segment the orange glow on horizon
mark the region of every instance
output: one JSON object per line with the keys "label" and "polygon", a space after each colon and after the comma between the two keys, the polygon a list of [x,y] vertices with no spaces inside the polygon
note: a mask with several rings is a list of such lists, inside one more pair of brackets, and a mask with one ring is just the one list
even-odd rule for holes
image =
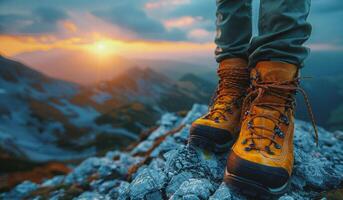
{"label": "orange glow on horizon", "polygon": [[95,34],[91,37],[75,37],[63,39],[59,39],[52,36],[18,36],[0,35],[0,53],[6,56],[14,57],[19,54],[40,51],[47,51],[55,49],[61,49],[81,51],[85,50],[97,56],[119,55],[129,57],[145,58],[174,57],[202,54],[211,54],[214,48],[214,43],[199,43],[185,42],[163,41],[146,41],[142,40],[130,41],[124,41],[108,37],[102,37],[98,34]]}

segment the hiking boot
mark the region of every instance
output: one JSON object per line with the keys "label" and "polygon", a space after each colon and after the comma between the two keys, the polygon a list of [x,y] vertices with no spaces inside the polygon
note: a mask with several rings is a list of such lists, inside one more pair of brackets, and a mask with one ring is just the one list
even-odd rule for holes
{"label": "hiking boot", "polygon": [[[251,86],[245,99],[243,105],[243,109],[244,113],[242,117],[241,131],[237,140],[228,156],[227,162],[227,166],[224,178],[224,182],[239,188],[244,192],[253,195],[267,195],[271,194],[276,195],[284,193],[287,189],[292,171],[294,158],[293,151],[294,118],[295,106],[295,95],[297,90],[300,90],[304,95],[306,102],[308,103],[307,98],[303,90],[299,88],[298,69],[295,65],[279,62],[274,62],[264,61],[258,63],[256,67],[251,71]],[[309,111],[312,116],[312,112],[308,104]],[[314,122],[312,117],[312,121],[314,126]]]}
{"label": "hiking boot", "polygon": [[219,83],[215,95],[212,99],[212,103],[210,104],[208,113],[193,122],[190,131],[189,144],[198,146],[214,152],[227,152],[233,143],[234,139],[237,138],[239,131],[239,125],[241,113],[241,107],[247,88],[249,85],[249,72],[247,67],[247,63],[244,59],[234,58],[225,60],[220,63],[217,71],[219,78]]}

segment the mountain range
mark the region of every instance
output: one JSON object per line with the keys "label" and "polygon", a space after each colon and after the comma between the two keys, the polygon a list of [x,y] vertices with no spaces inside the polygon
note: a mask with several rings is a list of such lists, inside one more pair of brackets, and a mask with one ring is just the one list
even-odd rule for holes
{"label": "mountain range", "polygon": [[[97,58],[84,52],[72,50],[66,51],[56,49],[47,52],[41,51],[20,54],[15,56],[16,59],[23,60],[28,63],[36,69],[56,78],[73,82],[83,85],[92,84],[105,80],[109,81],[122,72],[129,68],[144,67],[148,67],[157,72],[166,76],[171,80],[178,81],[186,74],[193,74],[209,83],[213,85],[217,82],[215,63],[211,63],[188,59],[190,63],[172,60],[127,59],[119,56],[112,56],[105,59]],[[343,68],[340,67],[342,58],[341,53],[314,51],[310,55],[301,71],[301,77],[311,77],[311,79],[301,79],[301,85],[307,92],[310,99],[317,123],[322,126],[331,130],[343,130],[343,88],[341,83],[343,79]],[[297,119],[308,120],[306,108],[302,98],[298,95]],[[328,58],[323,61],[323,57]]]}
{"label": "mountain range", "polygon": [[1,157],[5,158],[12,157],[36,161],[65,160],[80,158],[100,153],[108,148],[119,148],[137,139],[140,132],[153,126],[162,113],[169,111],[180,111],[188,109],[195,102],[207,102],[214,87],[215,86],[189,73],[177,81],[173,80],[164,75],[149,68],[128,68],[110,80],[97,83],[90,86],[85,86],[52,78],[25,65],[4,57],[0,57],[0,141]]}
{"label": "mountain range", "polygon": [[210,80],[215,79],[215,71],[213,67],[206,64],[195,64],[191,62],[187,62],[171,60],[165,60],[137,59],[133,58],[129,59],[118,55],[94,55],[94,53],[80,50],[65,50],[55,49],[48,51],[41,51],[22,53],[14,56],[15,59],[49,76],[83,85],[92,85],[104,81],[109,81],[123,72],[130,68],[144,68],[148,67],[155,71],[165,75],[166,76],[171,79],[176,80],[180,79],[184,74],[191,73],[197,75],[205,75],[203,78]]}

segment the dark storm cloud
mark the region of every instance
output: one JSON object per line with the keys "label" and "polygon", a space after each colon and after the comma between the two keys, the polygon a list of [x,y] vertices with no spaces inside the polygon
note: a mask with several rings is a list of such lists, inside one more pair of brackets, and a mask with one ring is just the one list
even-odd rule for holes
{"label": "dark storm cloud", "polygon": [[184,40],[186,37],[185,33],[177,29],[172,30],[168,31],[160,21],[152,18],[147,15],[144,9],[144,5],[142,1],[138,2],[130,0],[122,1],[113,4],[111,9],[105,9],[94,11],[91,13],[98,17],[109,22],[137,33],[140,37],[150,39],[155,39],[178,40]]}
{"label": "dark storm cloud", "polygon": [[67,19],[68,15],[61,9],[54,8],[48,7],[40,7],[33,10],[31,14],[6,14],[0,15],[0,33],[8,33],[19,34],[24,33],[28,34],[43,33],[52,33],[57,31],[58,22],[61,20]]}

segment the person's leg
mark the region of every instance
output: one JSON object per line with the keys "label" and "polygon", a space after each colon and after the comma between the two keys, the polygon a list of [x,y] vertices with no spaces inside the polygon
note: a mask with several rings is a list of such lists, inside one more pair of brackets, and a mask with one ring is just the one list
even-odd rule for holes
{"label": "person's leg", "polygon": [[217,20],[216,24],[217,28],[217,32],[215,40],[217,47],[215,51],[215,54],[217,62],[220,62],[225,59],[230,58],[242,58],[247,60],[248,56],[247,51],[252,34],[251,9],[251,0],[217,0]]}
{"label": "person's leg", "polygon": [[[239,136],[230,153],[227,160],[228,164],[225,172],[224,181],[257,195],[273,194],[278,195],[284,193],[288,188],[293,168],[294,157],[293,148],[295,101],[295,96],[299,88],[298,72],[309,51],[301,45],[309,38],[311,27],[306,21],[310,5],[310,0],[261,0],[260,36],[256,37],[252,42],[252,53],[250,59],[251,70],[250,75],[251,84],[249,89],[249,93],[244,101],[244,110],[245,114],[241,120],[241,127]],[[313,115],[308,105],[310,116]]]}
{"label": "person's leg", "polygon": [[251,37],[251,0],[217,0],[217,33],[216,40],[217,48],[215,52],[217,61],[219,64],[217,71],[219,81],[216,93],[212,103],[209,107],[209,112],[204,115],[193,122],[190,131],[189,144],[193,146],[199,146],[217,152],[226,152],[231,146],[237,137],[239,131],[239,127],[242,101],[246,93],[246,90],[249,85],[249,73],[247,59],[247,51]]}
{"label": "person's leg", "polygon": [[302,67],[304,59],[308,56],[309,50],[305,47],[301,45],[310,37],[311,31],[311,25],[306,20],[309,13],[311,0],[260,0],[259,25],[259,36],[252,39],[249,51],[250,56],[249,61],[249,66],[253,67],[260,61],[277,61],[286,62],[297,66]]}

